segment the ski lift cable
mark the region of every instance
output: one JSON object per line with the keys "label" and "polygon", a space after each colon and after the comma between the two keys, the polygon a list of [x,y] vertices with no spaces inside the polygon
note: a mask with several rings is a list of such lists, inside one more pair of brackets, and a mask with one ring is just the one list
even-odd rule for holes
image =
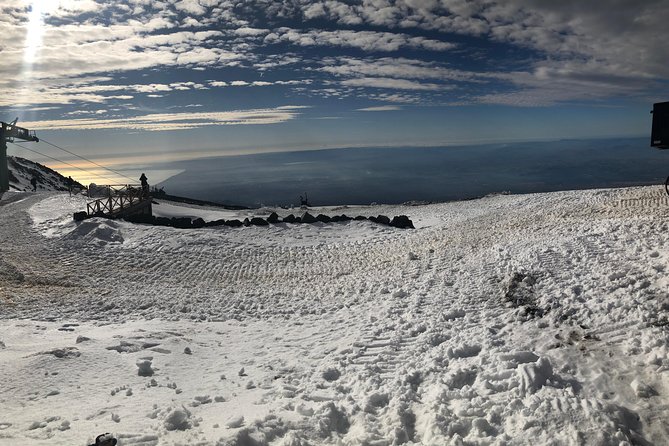
{"label": "ski lift cable", "polygon": [[122,173],[102,165],[62,147],[40,138],[40,141],[59,149],[67,153],[77,157],[90,163],[96,166],[109,171],[115,174],[123,177],[131,181],[136,181],[135,179],[131,178],[126,175]]}
{"label": "ski lift cable", "polygon": [[59,159],[30,148],[24,146],[15,142],[10,142],[13,144],[23,149],[37,154],[55,161],[69,166],[75,168],[92,176],[102,178],[106,180],[112,181],[114,180],[96,173],[92,172]]}

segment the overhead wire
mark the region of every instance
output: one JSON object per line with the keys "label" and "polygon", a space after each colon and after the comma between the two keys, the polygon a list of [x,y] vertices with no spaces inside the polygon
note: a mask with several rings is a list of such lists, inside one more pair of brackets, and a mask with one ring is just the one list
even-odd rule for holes
{"label": "overhead wire", "polygon": [[23,149],[34,153],[50,159],[57,162],[64,164],[79,170],[95,177],[104,178],[102,179],[113,181],[108,177],[106,177],[97,173],[84,169],[80,167],[59,159],[43,153],[39,151],[29,148],[15,142],[10,142],[13,144]]}
{"label": "overhead wire", "polygon": [[69,150],[52,143],[41,138],[40,137],[40,141],[63,151],[67,153],[77,157],[90,163],[96,166],[111,172],[122,177],[123,177],[132,181],[136,181],[135,179],[131,178],[126,175],[122,173],[102,165],[95,162],[87,158],[77,154]]}

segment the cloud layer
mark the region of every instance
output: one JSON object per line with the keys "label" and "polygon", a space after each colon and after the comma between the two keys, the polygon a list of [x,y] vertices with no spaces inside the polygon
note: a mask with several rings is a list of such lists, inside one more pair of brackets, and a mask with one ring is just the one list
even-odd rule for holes
{"label": "cloud layer", "polygon": [[296,106],[283,106],[272,109],[258,109],[223,112],[177,113],[163,113],[140,115],[127,118],[86,118],[62,120],[47,120],[21,123],[33,130],[86,130],[117,129],[149,131],[184,130],[216,125],[246,125],[277,124],[291,120],[298,116],[300,107]]}
{"label": "cloud layer", "polygon": [[[0,0],[0,49],[4,58],[0,68],[0,109],[24,107],[54,118],[35,124],[36,128],[74,128],[61,120],[75,112],[90,116],[78,122],[79,128],[122,128],[138,130],[184,129],[207,125],[284,122],[296,116],[289,111],[278,112],[276,104],[318,99],[353,101],[352,110],[361,109],[360,102],[425,105],[480,104],[539,107],[561,104],[644,98],[666,85],[669,75],[669,46],[664,39],[669,3],[661,0],[619,0],[609,5],[588,1],[476,0],[286,0],[279,2],[268,0],[129,0],[123,3],[100,0],[54,0],[47,2]],[[136,107],[158,110],[189,105],[203,106],[209,113],[199,124],[164,113],[148,113],[138,119]],[[276,98],[265,106],[242,106],[259,89]],[[229,108],[249,109],[245,112],[220,112]],[[218,106],[211,98],[223,98]]]}

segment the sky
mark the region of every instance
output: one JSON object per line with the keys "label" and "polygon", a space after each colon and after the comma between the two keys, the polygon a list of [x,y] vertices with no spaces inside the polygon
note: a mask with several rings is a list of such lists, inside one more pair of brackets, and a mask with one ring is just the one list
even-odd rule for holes
{"label": "sky", "polygon": [[[11,121],[18,116],[20,125],[36,131],[39,137],[107,166],[122,170],[164,161],[224,155],[347,147],[434,146],[496,142],[649,135],[651,103],[669,99],[669,46],[666,42],[669,5],[667,0],[561,0],[393,0],[237,0],[130,0],[119,2],[96,0],[0,1],[0,89],[0,120]],[[49,145],[26,142],[25,146],[78,166],[87,165]],[[70,168],[11,144],[9,152],[68,170]]]}

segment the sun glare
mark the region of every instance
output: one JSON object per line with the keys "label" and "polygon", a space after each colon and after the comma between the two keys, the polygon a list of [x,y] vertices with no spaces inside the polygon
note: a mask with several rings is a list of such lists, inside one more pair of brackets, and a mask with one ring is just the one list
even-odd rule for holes
{"label": "sun glare", "polygon": [[24,63],[30,66],[35,62],[38,49],[41,47],[44,30],[44,23],[43,19],[44,9],[44,1],[36,0],[31,3],[28,19],[26,39],[24,53]]}

